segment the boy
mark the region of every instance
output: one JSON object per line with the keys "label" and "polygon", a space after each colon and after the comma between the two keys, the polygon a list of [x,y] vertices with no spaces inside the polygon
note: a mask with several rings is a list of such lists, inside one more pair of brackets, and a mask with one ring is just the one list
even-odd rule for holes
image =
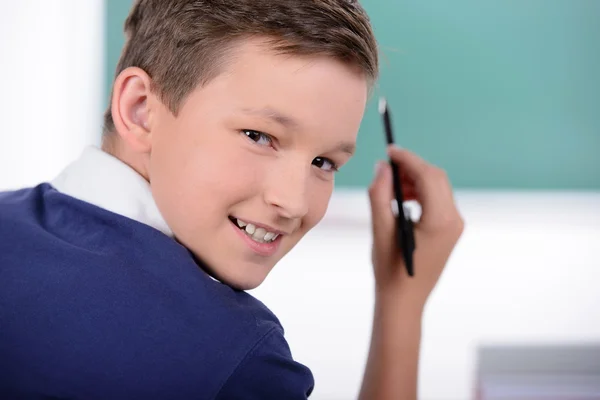
{"label": "boy", "polygon": [[[118,66],[110,107],[106,115],[102,149],[89,148],[53,182],[0,195],[0,396],[4,398],[136,399],[306,399],[315,385],[309,369],[293,360],[278,320],[265,306],[244,291],[259,286],[273,267],[324,215],[333,188],[334,172],[351,158],[370,88],[378,77],[377,47],[367,16],[359,4],[346,0],[139,0],[126,21],[127,42]],[[422,203],[423,215],[416,229],[415,278],[408,278],[395,245],[391,170],[382,162],[369,190],[373,224],[373,261],[376,285],[376,302],[371,347],[360,396],[364,399],[415,399],[416,391],[421,317],[425,303],[464,227],[444,173],[408,151],[390,147],[389,154],[406,172],[405,188]]]}

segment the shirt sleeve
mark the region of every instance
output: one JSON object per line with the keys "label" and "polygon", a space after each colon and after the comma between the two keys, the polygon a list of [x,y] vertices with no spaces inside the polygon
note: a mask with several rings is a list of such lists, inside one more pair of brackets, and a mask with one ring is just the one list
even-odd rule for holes
{"label": "shirt sleeve", "polygon": [[314,379],[310,370],[305,366],[293,360],[290,350],[281,330],[274,328],[265,335],[244,358],[225,383],[221,389],[215,400],[235,400],[239,399],[250,400],[306,400],[314,389]]}

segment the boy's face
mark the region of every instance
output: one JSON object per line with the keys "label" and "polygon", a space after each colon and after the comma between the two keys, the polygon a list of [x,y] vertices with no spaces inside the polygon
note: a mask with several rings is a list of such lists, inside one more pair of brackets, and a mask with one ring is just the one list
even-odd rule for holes
{"label": "boy's face", "polygon": [[273,54],[257,42],[247,42],[237,50],[224,72],[205,86],[197,88],[186,100],[176,117],[156,99],[151,99],[149,122],[152,144],[148,172],[154,197],[162,214],[178,240],[206,264],[214,277],[236,288],[251,289],[259,285],[278,261],[295,246],[302,237],[321,220],[325,213],[334,185],[335,168],[349,161],[367,101],[367,84],[364,77],[346,66],[330,58],[307,58]]}

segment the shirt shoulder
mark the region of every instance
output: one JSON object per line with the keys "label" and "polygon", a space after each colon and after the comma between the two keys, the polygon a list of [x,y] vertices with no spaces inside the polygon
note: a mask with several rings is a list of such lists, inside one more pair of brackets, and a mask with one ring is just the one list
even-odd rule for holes
{"label": "shirt shoulder", "polygon": [[313,385],[309,370],[293,360],[279,320],[263,303],[246,292],[235,290],[210,278],[185,248],[156,229],[62,194],[48,184],[33,188],[0,194],[0,326],[0,370],[12,367],[12,378],[0,376],[0,398],[9,385],[14,391],[27,390],[48,393],[82,388],[100,398],[186,398],[213,399],[220,392],[219,399],[251,398],[245,393],[256,393],[256,399],[303,398]]}
{"label": "shirt shoulder", "polygon": [[216,400],[236,399],[259,400],[283,399],[290,400],[304,400],[308,398],[314,389],[314,378],[309,368],[293,359],[289,346],[284,337],[282,328],[278,326],[268,331],[250,350],[229,377],[217,395]]}
{"label": "shirt shoulder", "polygon": [[[45,191],[49,189],[49,185],[42,184],[38,186],[9,191],[0,191],[0,221],[5,222],[20,220],[26,215],[35,211],[37,206],[39,206],[39,201]],[[6,228],[6,225],[2,224],[0,228]]]}
{"label": "shirt shoulder", "polygon": [[8,251],[15,250],[15,242],[26,243],[38,239],[43,230],[37,230],[43,220],[43,214],[45,211],[44,195],[51,187],[45,183],[35,187],[25,188],[17,190],[0,192],[0,252],[6,256]]}

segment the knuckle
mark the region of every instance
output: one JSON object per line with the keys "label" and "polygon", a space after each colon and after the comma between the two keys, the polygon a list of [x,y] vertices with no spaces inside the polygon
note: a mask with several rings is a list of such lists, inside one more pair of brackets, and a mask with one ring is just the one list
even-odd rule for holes
{"label": "knuckle", "polygon": [[368,189],[368,193],[370,197],[374,197],[376,195],[377,191],[377,186],[373,183],[369,185]]}
{"label": "knuckle", "polygon": [[440,213],[437,218],[437,225],[440,230],[450,233],[454,234],[455,232],[459,237],[464,230],[465,224],[464,220],[456,208],[452,207],[447,209],[444,213]]}
{"label": "knuckle", "polygon": [[448,177],[447,174],[447,172],[443,169],[438,167],[434,167],[435,171],[435,174],[438,180],[446,181]]}
{"label": "knuckle", "polygon": [[443,169],[436,166],[430,166],[428,172],[428,178],[430,181],[438,186],[449,186],[449,178],[447,172]]}
{"label": "knuckle", "polygon": [[461,236],[464,231],[465,225],[464,219],[457,213],[456,213],[448,218],[448,227],[452,229],[456,234],[456,236]]}
{"label": "knuckle", "polygon": [[427,175],[433,178],[434,177],[438,177],[440,174],[441,169],[436,166],[432,164],[428,164],[425,171]]}
{"label": "knuckle", "polygon": [[458,215],[457,218],[456,225],[459,236],[460,234],[461,236],[465,229],[465,222],[464,218],[460,215]]}
{"label": "knuckle", "polygon": [[371,203],[378,202],[378,198],[380,197],[380,188],[376,185],[370,185],[368,189],[368,196],[371,202]]}

